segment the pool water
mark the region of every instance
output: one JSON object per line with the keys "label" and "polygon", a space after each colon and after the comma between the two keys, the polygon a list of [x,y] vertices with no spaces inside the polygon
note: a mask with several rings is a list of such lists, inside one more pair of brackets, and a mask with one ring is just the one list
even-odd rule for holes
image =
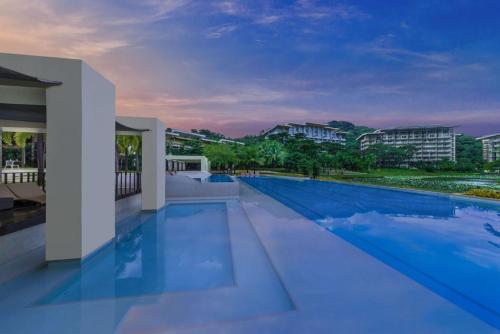
{"label": "pool water", "polygon": [[49,264],[28,272],[0,285],[0,333],[128,333],[160,333],[207,326],[257,318],[264,318],[295,310],[294,304],[239,202],[234,199],[225,202],[181,203],[172,203],[155,212],[139,212],[117,223],[115,240],[80,263],[75,261],[64,261]]}
{"label": "pool water", "polygon": [[159,220],[157,215],[131,231],[120,235],[117,242],[106,250],[96,258],[86,263],[80,271],[39,301],[38,304],[49,304],[111,298],[137,296],[176,291],[188,291],[214,288],[233,285],[234,281],[225,203],[206,203],[204,204],[174,204],[166,207]]}
{"label": "pool water", "polygon": [[227,182],[233,182],[232,178],[228,175],[226,174],[211,174],[207,179],[207,181],[212,183]]}
{"label": "pool water", "polygon": [[418,282],[496,327],[500,328],[500,204],[489,202],[372,187],[308,180],[264,177],[254,178],[240,178],[253,187],[274,198]]}

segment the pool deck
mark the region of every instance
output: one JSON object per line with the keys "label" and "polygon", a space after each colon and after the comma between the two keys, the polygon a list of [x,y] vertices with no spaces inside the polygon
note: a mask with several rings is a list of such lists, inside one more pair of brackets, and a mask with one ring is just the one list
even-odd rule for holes
{"label": "pool deck", "polygon": [[[101,333],[243,333],[500,333],[494,328],[371,256],[305,218],[286,206],[242,183],[240,189],[240,200],[226,200],[235,281],[233,285],[214,289],[97,300],[50,305],[33,305],[34,301],[60,284],[77,269],[57,266],[33,272],[0,287],[0,328],[9,333],[52,333],[56,332]],[[156,218],[160,223],[164,218],[159,213]],[[112,266],[108,278],[113,279]]]}

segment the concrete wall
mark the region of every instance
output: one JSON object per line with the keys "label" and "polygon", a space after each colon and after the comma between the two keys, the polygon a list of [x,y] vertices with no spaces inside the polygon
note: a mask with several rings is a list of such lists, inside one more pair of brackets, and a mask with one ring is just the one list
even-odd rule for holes
{"label": "concrete wall", "polygon": [[85,223],[82,227],[83,242],[82,247],[82,256],[86,255],[98,248],[115,236],[115,196],[114,192],[115,168],[115,89],[113,84],[105,79],[86,64],[82,62],[82,123],[83,127],[82,140],[82,195],[82,219]]}
{"label": "concrete wall", "polygon": [[113,183],[114,161],[114,116],[115,112],[114,99],[115,92],[112,84],[80,60],[5,54],[0,54],[0,65],[22,73],[45,79],[61,81],[62,85],[46,89],[47,121],[47,175],[47,193],[46,260],[80,259],[114,237],[114,187]]}
{"label": "concrete wall", "polygon": [[208,172],[210,169],[210,164],[206,156],[194,156],[174,155],[167,155],[165,159],[170,161],[172,160],[181,161],[187,163],[189,162],[200,163],[201,167],[201,172]]}
{"label": "concrete wall", "polygon": [[165,205],[165,125],[159,120],[155,118],[129,117],[117,117],[117,121],[124,125],[137,129],[145,129],[149,130],[142,133],[142,174],[141,178],[142,192],[142,209],[147,211],[152,210],[157,210],[161,208]]}
{"label": "concrete wall", "polygon": [[0,103],[16,104],[39,105],[45,105],[45,88],[29,87],[6,86],[0,85]]}
{"label": "concrete wall", "polygon": [[239,184],[237,181],[233,182],[218,182],[210,183],[206,182],[202,183],[187,176],[177,174],[179,175],[166,175],[166,191],[165,195],[167,200],[198,199],[235,199],[239,197]]}

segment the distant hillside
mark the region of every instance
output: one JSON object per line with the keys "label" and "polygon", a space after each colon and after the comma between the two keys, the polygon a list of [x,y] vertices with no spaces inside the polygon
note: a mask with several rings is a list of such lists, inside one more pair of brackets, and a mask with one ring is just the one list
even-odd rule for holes
{"label": "distant hillside", "polygon": [[364,133],[374,131],[375,129],[365,126],[359,126],[347,121],[340,121],[335,120],[328,122],[328,125],[335,128],[338,128],[343,131],[347,132],[346,139],[348,143],[353,143],[358,136]]}
{"label": "distant hillside", "polygon": [[[358,144],[354,142],[358,136],[364,133],[374,131],[375,129],[365,126],[359,126],[347,121],[341,121],[335,120],[327,123],[328,125],[335,128],[338,128],[343,131],[347,132],[346,139],[348,143],[353,143],[357,146]],[[254,144],[262,140],[262,135],[253,136],[249,135],[243,137],[235,139],[242,142],[248,144]]]}
{"label": "distant hillside", "polygon": [[204,129],[191,129],[191,132],[203,135],[205,135],[207,139],[216,140],[224,139],[226,138],[223,134],[211,131],[212,130]]}

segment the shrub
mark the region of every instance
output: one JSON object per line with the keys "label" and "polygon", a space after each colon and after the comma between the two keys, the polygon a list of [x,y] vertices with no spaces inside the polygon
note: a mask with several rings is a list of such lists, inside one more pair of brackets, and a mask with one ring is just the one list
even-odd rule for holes
{"label": "shrub", "polygon": [[500,192],[499,190],[489,189],[482,189],[476,188],[478,189],[472,189],[464,193],[467,195],[471,195],[474,196],[490,198],[496,199],[500,199]]}

